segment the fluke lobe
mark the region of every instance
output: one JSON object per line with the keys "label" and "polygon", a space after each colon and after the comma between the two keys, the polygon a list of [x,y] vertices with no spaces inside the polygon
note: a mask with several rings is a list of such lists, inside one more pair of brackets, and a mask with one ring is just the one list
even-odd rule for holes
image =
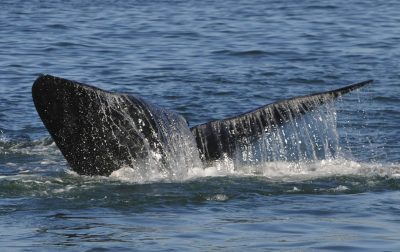
{"label": "fluke lobe", "polygon": [[69,80],[48,75],[41,75],[34,83],[32,87],[33,100],[37,111],[45,126],[73,170],[82,175],[108,175],[122,167],[153,166],[163,173],[174,173],[174,167],[181,166],[189,167],[202,165],[224,157],[233,157],[238,145],[249,144],[261,137],[264,133],[272,130],[279,125],[289,122],[307,112],[315,109],[322,105],[333,101],[342,95],[371,83],[370,80],[350,85],[336,90],[297,97],[263,106],[254,110],[229,118],[210,122],[189,128],[186,121],[182,116],[153,104],[137,96],[108,92],[92,86]]}

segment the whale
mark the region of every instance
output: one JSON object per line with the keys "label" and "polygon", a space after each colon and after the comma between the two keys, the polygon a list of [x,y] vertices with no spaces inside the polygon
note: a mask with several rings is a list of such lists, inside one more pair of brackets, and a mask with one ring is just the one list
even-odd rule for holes
{"label": "whale", "polygon": [[211,121],[195,126],[189,127],[187,120],[177,113],[157,105],[137,95],[106,91],[91,85],[50,75],[40,75],[34,82],[32,88],[32,96],[35,107],[45,127],[73,171],[81,175],[94,176],[108,176],[122,167],[138,167],[149,166],[156,167],[157,171],[167,175],[176,174],[175,167],[204,167],[217,160],[233,157],[236,151],[241,145],[250,144],[269,132],[323,106],[333,102],[343,95],[372,83],[372,79],[348,85],[338,89],[291,98],[268,104],[235,116]]}

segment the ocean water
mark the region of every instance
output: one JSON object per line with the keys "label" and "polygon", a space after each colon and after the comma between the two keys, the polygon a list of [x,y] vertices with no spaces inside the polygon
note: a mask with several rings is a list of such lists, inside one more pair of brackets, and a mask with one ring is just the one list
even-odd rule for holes
{"label": "ocean water", "polygon": [[[5,251],[241,251],[397,251],[400,247],[400,64],[400,1],[259,1],[255,0],[241,1],[59,1],[14,1],[2,0],[0,4],[0,247]],[[142,181],[128,168],[124,168],[107,177],[84,177],[72,172],[36,113],[31,96],[31,84],[41,72],[88,83],[107,90],[139,95],[151,102],[182,114],[192,126],[212,120],[231,116],[278,100],[332,89],[367,79],[375,79],[373,85],[343,97],[335,104],[323,109],[324,120],[315,127],[327,129],[337,148],[337,154],[323,159],[274,161],[260,164],[238,166],[226,159],[205,168],[191,169],[185,178],[156,178]]]}

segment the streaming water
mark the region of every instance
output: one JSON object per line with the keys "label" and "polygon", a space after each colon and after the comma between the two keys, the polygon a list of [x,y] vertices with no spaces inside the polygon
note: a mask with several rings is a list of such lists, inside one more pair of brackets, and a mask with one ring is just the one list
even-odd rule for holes
{"label": "streaming water", "polygon": [[[163,180],[180,180],[187,178],[188,170],[195,168],[202,168],[202,164],[200,160],[194,137],[188,128],[187,123],[184,119],[169,111],[152,104],[148,104],[144,101],[146,108],[136,106],[131,100],[136,98],[125,96],[106,96],[106,102],[102,104],[102,116],[104,121],[110,121],[112,138],[117,140],[118,144],[124,148],[127,148],[127,155],[130,156],[129,162],[124,164],[115,172],[121,177],[127,177],[120,172],[127,172],[132,182],[143,182]],[[137,154],[128,145],[123,142],[118,142],[122,137],[116,135],[122,132],[127,132],[121,139],[125,140],[127,135],[134,135],[141,139],[144,147],[140,152],[147,153],[143,158],[136,158]],[[121,126],[120,121],[115,122],[115,113],[127,123]],[[126,107],[133,106],[138,112],[133,113]],[[148,118],[144,110],[149,108],[149,112]],[[139,114],[145,115],[144,117],[134,118]],[[155,138],[161,139],[155,143]],[[113,157],[116,161],[119,157]]]}

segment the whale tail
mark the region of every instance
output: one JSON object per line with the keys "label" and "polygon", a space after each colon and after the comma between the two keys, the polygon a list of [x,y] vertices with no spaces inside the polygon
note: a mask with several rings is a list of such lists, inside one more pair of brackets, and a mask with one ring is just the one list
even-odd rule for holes
{"label": "whale tail", "polygon": [[133,167],[140,177],[145,178],[151,174],[150,169],[156,169],[158,174],[179,174],[179,172],[170,168],[175,166],[182,167],[182,173],[192,165],[200,162],[194,138],[189,129],[186,121],[182,116],[152,104],[137,96],[109,92],[81,83],[48,75],[44,75],[37,78],[32,87],[32,96],[37,111],[48,131],[73,170],[82,175],[109,175],[114,171],[124,167]]}
{"label": "whale tail", "polygon": [[249,143],[269,131],[325,104],[333,101],[345,94],[371,83],[372,79],[331,91],[298,97],[273,103],[234,117],[213,121],[193,127],[189,129],[186,121],[182,116],[152,104],[137,96],[109,92],[84,84],[48,75],[41,75],[34,83],[32,87],[32,95],[35,106],[45,126],[73,170],[79,174],[86,175],[109,175],[114,171],[126,166],[134,168],[140,177],[149,176],[149,167],[156,169],[158,174],[173,176],[186,173],[189,168],[201,166],[201,161],[205,163],[227,156],[231,158],[239,145]]}
{"label": "whale tail", "polygon": [[203,161],[210,161],[217,160],[225,156],[232,157],[239,144],[252,142],[252,140],[260,138],[265,132],[271,131],[279,126],[292,121],[296,118],[306,113],[314,110],[323,105],[334,101],[339,97],[343,95],[372,83],[373,79],[357,83],[335,90],[297,97],[272,103],[233,117],[208,122],[191,128],[192,133],[195,135],[200,155]]}

